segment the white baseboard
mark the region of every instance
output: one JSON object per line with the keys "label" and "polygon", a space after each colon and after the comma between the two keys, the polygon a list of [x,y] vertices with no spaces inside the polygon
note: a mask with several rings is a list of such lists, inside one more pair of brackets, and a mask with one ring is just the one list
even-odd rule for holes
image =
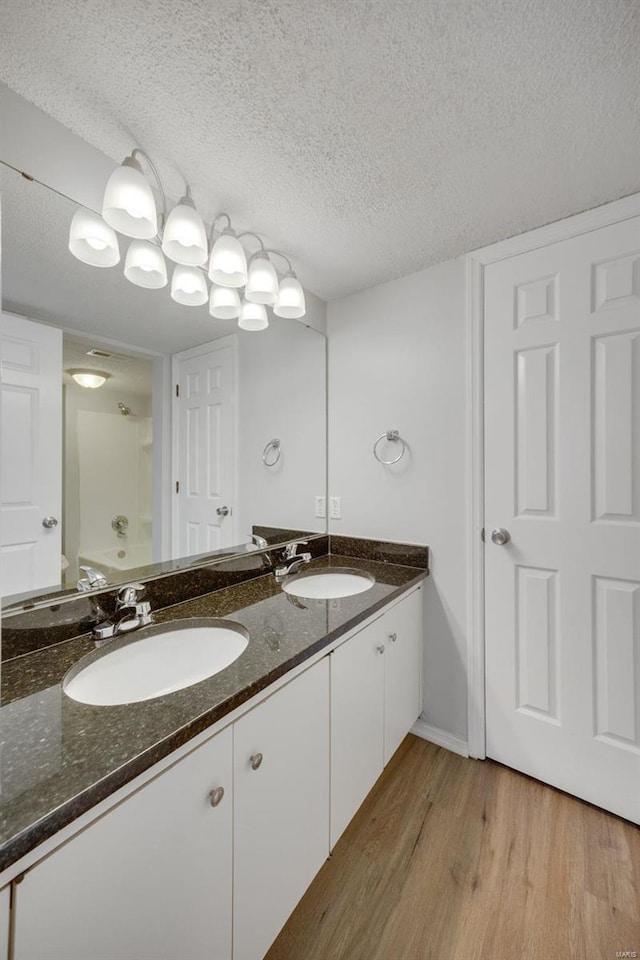
{"label": "white baseboard", "polygon": [[468,743],[452,734],[439,728],[432,726],[422,719],[418,719],[410,732],[415,735],[438,745],[466,758],[469,757]]}

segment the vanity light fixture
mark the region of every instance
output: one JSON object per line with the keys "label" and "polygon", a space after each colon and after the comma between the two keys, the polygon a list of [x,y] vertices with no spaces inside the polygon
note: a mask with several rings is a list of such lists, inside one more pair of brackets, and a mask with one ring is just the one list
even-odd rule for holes
{"label": "vanity light fixture", "polygon": [[85,208],[81,208],[76,211],[71,222],[69,238],[69,248],[76,258],[89,265],[101,267],[108,267],[116,265],[120,259],[119,245],[116,233],[99,215]]}
{"label": "vanity light fixture", "polygon": [[196,210],[189,187],[186,194],[169,214],[164,228],[162,242],[162,249],[165,255],[178,264],[196,266],[202,266],[207,262],[208,247],[206,230],[202,219]]}
{"label": "vanity light fixture", "polygon": [[173,300],[183,305],[194,306],[205,304],[209,298],[206,280],[204,274],[195,267],[176,264],[173,271],[171,287],[171,296]]}
{"label": "vanity light fixture", "polygon": [[273,309],[275,315],[282,318],[299,319],[305,316],[306,308],[304,292],[302,287],[294,273],[290,271],[280,282],[278,299]]}
{"label": "vanity light fixture", "polygon": [[85,369],[69,369],[68,371],[72,378],[79,386],[90,389],[95,389],[101,387],[110,378],[110,374],[101,371]]}
{"label": "vanity light fixture", "polygon": [[211,288],[209,303],[209,312],[211,316],[217,319],[237,319],[240,314],[241,306],[240,297],[237,289],[220,286],[213,284]]}
{"label": "vanity light fixture", "polygon": [[153,172],[164,201],[164,192],[156,168],[144,152],[137,147],[110,176],[104,194],[102,216],[106,223],[119,232],[134,239],[153,239],[158,231],[158,219],[155,201],[151,187],[143,172],[138,156],[143,157]]}
{"label": "vanity light fixture", "polygon": [[[239,327],[248,330],[262,330],[269,326],[265,305],[272,306],[275,316],[300,320],[305,314],[304,293],[288,258],[276,250],[267,250],[260,236],[250,232],[236,234],[228,214],[220,213],[214,218],[209,238],[203,221],[197,211],[188,184],[182,198],[167,216],[166,196],[156,167],[144,151],[136,147],[109,178],[105,189],[102,216],[84,207],[75,212],[70,228],[69,249],[76,258],[90,265],[105,267],[116,265],[120,259],[117,231],[132,239],[125,258],[124,276],[140,288],[157,289],[168,285],[165,255],[176,263],[172,276],[171,295],[176,302],[189,306],[209,305],[210,315],[216,319],[229,320],[239,318]],[[259,242],[259,250],[248,259],[241,240],[250,235]],[[162,206],[159,214],[154,193],[141,161],[152,171]],[[283,257],[289,271],[280,278],[270,255]],[[220,218],[227,221],[216,237]],[[206,273],[214,285],[208,289]]]}
{"label": "vanity light fixture", "polygon": [[215,218],[212,227],[212,237],[216,222],[221,217],[225,217],[229,223],[215,242],[212,247],[208,273],[210,280],[218,285],[236,289],[245,286],[247,279],[247,266],[246,255],[241,243],[231,225],[231,220],[225,212]]}
{"label": "vanity light fixture", "polygon": [[238,325],[241,329],[254,332],[268,328],[268,320],[265,306],[244,299],[242,303]]}
{"label": "vanity light fixture", "polygon": [[305,316],[306,306],[303,288],[298,280],[288,257],[284,254],[275,250],[267,250],[266,253],[279,256],[285,261],[288,267],[288,271],[280,281],[278,298],[273,308],[274,314],[282,318],[295,319],[300,319]]}
{"label": "vanity light fixture", "polygon": [[271,305],[275,304],[278,298],[279,286],[277,273],[265,250],[260,250],[252,256],[249,264],[247,281],[245,291],[245,296],[247,300],[254,303]]}
{"label": "vanity light fixture", "polygon": [[160,248],[149,240],[133,240],[129,247],[125,261],[124,275],[129,281],[138,286],[152,289],[163,288],[167,283],[167,275],[166,264]]}

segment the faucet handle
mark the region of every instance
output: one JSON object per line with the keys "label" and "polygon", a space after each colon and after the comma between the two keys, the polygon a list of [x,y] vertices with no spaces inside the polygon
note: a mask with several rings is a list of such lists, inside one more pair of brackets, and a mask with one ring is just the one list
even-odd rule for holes
{"label": "faucet handle", "polygon": [[284,549],[283,559],[288,560],[292,559],[298,556],[297,551],[298,547],[309,544],[307,540],[303,540],[292,543],[286,545]]}
{"label": "faucet handle", "polygon": [[80,566],[80,570],[87,575],[79,579],[77,583],[77,590],[84,592],[107,586],[107,579],[103,573],[89,566]]}
{"label": "faucet handle", "polygon": [[145,589],[145,585],[140,583],[134,583],[123,586],[118,592],[118,600],[121,605],[128,606],[136,604],[138,600],[139,595],[143,593]]}

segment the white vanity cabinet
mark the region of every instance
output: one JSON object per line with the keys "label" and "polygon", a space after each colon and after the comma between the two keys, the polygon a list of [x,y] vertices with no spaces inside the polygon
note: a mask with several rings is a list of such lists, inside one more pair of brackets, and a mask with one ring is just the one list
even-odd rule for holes
{"label": "white vanity cabinet", "polygon": [[[13,960],[261,960],[391,756],[421,711],[422,589],[418,588],[339,646],[256,703],[225,728],[171,764],[12,881]],[[10,889],[0,890],[0,960],[8,956]]]}
{"label": "white vanity cabinet", "polygon": [[356,812],[388,761],[420,715],[422,706],[423,590],[418,588],[331,653],[331,848],[335,844]]}
{"label": "white vanity cabinet", "polygon": [[383,769],[384,747],[384,660],[385,648],[378,619],[337,648],[331,655],[331,846],[333,847]]}
{"label": "white vanity cabinet", "polygon": [[329,854],[329,658],[325,657],[236,722],[234,726],[234,960],[260,960],[264,955]]}
{"label": "white vanity cabinet", "polygon": [[423,614],[424,590],[419,588],[384,614],[380,621],[383,643],[385,647],[384,661],[385,675],[384,714],[384,765],[387,763],[422,712],[423,676],[422,666],[423,652]]}
{"label": "white vanity cabinet", "polygon": [[[232,831],[232,729],[228,728],[195,750],[96,821],[26,873],[16,887],[15,960],[224,960],[231,957]],[[221,787],[225,791],[219,803],[212,805],[221,793],[212,798],[211,792]]]}
{"label": "white vanity cabinet", "polygon": [[9,940],[10,893],[10,887],[7,886],[0,890],[0,956],[1,960],[7,960],[8,956]]}

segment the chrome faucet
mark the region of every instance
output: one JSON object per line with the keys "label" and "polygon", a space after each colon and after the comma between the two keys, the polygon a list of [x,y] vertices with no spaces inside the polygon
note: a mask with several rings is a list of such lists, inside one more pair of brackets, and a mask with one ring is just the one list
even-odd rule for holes
{"label": "chrome faucet", "polygon": [[280,583],[285,577],[294,573],[298,572],[302,565],[311,561],[312,557],[310,552],[298,554],[297,550],[299,546],[307,545],[308,541],[300,541],[286,545],[281,556],[281,561],[274,571],[276,582]]}
{"label": "chrome faucet", "polygon": [[268,549],[269,545],[267,540],[262,536],[255,534],[251,534],[251,542],[258,550],[263,551],[261,555],[262,565],[265,572],[272,572],[274,563],[272,554]]}
{"label": "chrome faucet", "polygon": [[143,584],[136,583],[123,586],[118,593],[114,618],[95,625],[92,634],[97,647],[119,635],[152,623],[153,619],[149,601],[139,601],[138,596],[145,588]]}
{"label": "chrome faucet", "polygon": [[77,582],[77,589],[81,592],[85,592],[101,588],[108,585],[105,575],[100,571],[88,566],[81,566],[80,569],[86,576],[80,578]]}

